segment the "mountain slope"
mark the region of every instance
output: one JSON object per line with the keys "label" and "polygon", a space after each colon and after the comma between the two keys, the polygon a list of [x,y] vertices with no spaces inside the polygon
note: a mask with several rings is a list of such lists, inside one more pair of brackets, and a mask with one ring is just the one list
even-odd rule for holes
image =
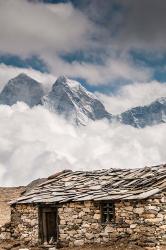
{"label": "mountain slope", "polygon": [[57,113],[62,115],[66,118],[69,119],[78,125],[80,124],[85,125],[87,124],[89,119],[92,120],[99,120],[105,118],[110,119],[111,115],[106,111],[104,106],[95,95],[87,91],[79,82],[72,80],[70,80],[63,76],[62,76],[57,79],[48,95],[43,97],[42,101],[43,105],[50,110]]}
{"label": "mountain slope", "polygon": [[0,94],[0,104],[10,105],[10,106],[14,104],[19,101],[24,102],[30,106],[31,107],[32,107],[41,103],[41,99],[44,94],[41,84],[28,76],[25,74],[19,74],[18,76],[10,80],[9,81],[5,86]]}
{"label": "mountain slope", "polygon": [[124,124],[130,125],[138,128],[142,128],[146,126],[150,126],[162,123],[166,123],[166,97],[164,97],[159,99],[158,99],[150,104],[151,105],[143,106],[141,108],[141,106],[130,109],[115,117],[116,120]]}
{"label": "mountain slope", "polygon": [[25,102],[27,104],[31,107],[35,106],[40,104],[51,111],[59,114],[73,122],[73,124],[80,125],[87,125],[89,120],[93,120],[94,121],[102,119],[106,119],[110,121],[120,122],[120,123],[133,126],[137,128],[144,128],[144,127],[162,123],[166,123],[166,97],[160,98],[153,102],[149,105],[145,106],[139,106],[126,111],[118,115],[114,116],[106,111],[105,107],[99,99],[93,94],[88,91],[78,82],[67,78],[63,76],[59,77],[53,85],[51,90],[48,94],[44,96],[44,92],[40,83],[31,78],[25,74],[21,74],[16,77],[12,79],[6,84],[4,88],[0,94],[0,104],[12,105],[19,101]]}

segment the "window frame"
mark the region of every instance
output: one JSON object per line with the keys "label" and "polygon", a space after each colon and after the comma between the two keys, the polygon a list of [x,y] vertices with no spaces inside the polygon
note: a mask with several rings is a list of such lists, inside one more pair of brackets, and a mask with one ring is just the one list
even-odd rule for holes
{"label": "window frame", "polygon": [[[115,212],[115,203],[111,201],[102,201],[100,205],[101,220],[101,224],[115,224],[115,217],[116,219]],[[104,218],[105,216],[106,214],[106,219]],[[104,211],[105,210],[107,211]]]}

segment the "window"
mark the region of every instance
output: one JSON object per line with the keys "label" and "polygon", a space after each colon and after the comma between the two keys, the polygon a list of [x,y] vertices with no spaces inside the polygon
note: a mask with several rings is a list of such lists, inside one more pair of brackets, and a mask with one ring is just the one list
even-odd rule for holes
{"label": "window", "polygon": [[102,203],[101,204],[101,222],[104,223],[112,223],[110,222],[114,223],[115,221],[115,207],[114,203],[110,202],[104,202]]}

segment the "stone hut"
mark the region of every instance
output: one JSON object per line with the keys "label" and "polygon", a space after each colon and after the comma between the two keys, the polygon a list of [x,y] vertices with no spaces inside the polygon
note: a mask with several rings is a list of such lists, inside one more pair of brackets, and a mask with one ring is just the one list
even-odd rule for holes
{"label": "stone hut", "polygon": [[20,238],[24,243],[33,245],[56,246],[62,247],[65,246],[81,246],[85,244],[109,244],[123,238],[125,242],[131,242],[144,247],[159,249],[160,245],[166,245],[166,165],[151,167],[147,167],[139,169],[114,169],[91,171],[74,171],[66,170],[51,176],[45,181],[24,194],[19,198],[11,203],[12,214],[11,212],[12,238]]}

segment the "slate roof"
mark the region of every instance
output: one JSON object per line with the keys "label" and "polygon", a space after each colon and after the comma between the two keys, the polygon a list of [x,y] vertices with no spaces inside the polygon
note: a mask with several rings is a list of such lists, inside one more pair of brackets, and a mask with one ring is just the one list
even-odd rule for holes
{"label": "slate roof", "polygon": [[66,170],[49,177],[47,180],[33,188],[33,189],[26,193],[16,200],[12,202],[12,204],[19,203],[61,203],[71,201],[79,201],[92,200],[96,201],[107,200],[126,200],[145,199],[162,191],[166,190],[166,164],[161,166],[148,167],[137,169],[113,169],[90,171],[74,171]]}

